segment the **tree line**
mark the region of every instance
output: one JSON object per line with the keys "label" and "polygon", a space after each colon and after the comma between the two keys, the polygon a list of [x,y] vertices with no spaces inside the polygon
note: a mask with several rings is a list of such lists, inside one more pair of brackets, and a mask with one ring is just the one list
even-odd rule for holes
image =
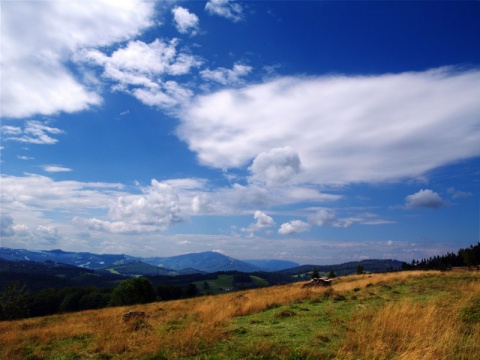
{"label": "tree line", "polygon": [[119,285],[112,289],[104,289],[91,286],[87,287],[51,288],[30,292],[16,280],[6,285],[0,295],[0,321],[50,315],[60,313],[103,308],[111,306],[119,306],[150,303],[156,301],[166,301],[197,296],[198,290],[195,284],[191,283],[184,287],[173,285],[161,285],[153,286],[150,280],[144,277],[125,279]]}
{"label": "tree line", "polygon": [[423,258],[419,260],[413,259],[410,264],[404,263],[402,268],[407,270],[412,269],[439,270],[448,270],[454,267],[476,267],[480,266],[480,241],[478,243],[467,248],[461,248],[456,253],[452,252],[449,252],[444,255],[427,258]]}

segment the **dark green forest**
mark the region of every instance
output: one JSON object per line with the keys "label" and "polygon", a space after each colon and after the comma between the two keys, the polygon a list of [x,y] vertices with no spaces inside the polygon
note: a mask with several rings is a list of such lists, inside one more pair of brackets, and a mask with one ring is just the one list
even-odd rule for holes
{"label": "dark green forest", "polygon": [[431,257],[427,259],[423,258],[419,260],[414,259],[410,264],[403,263],[403,270],[414,269],[437,270],[449,270],[455,267],[476,267],[480,266],[480,242],[475,245],[472,245],[468,248],[462,249],[464,248],[459,249],[456,253],[450,252],[440,256]]}

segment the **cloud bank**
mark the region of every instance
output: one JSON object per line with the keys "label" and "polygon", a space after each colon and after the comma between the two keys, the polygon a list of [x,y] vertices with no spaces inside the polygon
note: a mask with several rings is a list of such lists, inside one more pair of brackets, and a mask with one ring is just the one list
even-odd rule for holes
{"label": "cloud bank", "polygon": [[[263,157],[279,148],[291,148],[297,153],[302,165],[299,181],[316,184],[342,184],[360,182],[379,182],[419,176],[432,169],[458,160],[478,156],[480,152],[480,128],[477,123],[480,113],[480,70],[458,71],[452,68],[440,68],[427,71],[371,76],[284,77],[256,85],[251,85],[238,89],[228,89],[197,97],[180,115],[181,123],[176,132],[196,154],[201,164],[221,169],[241,168],[257,157],[252,168],[256,172]],[[296,168],[292,166],[291,171],[296,174]]]}
{"label": "cloud bank", "polygon": [[87,47],[107,46],[137,35],[153,24],[154,3],[136,0],[122,1],[99,0],[79,2],[60,1],[38,2],[2,2],[2,56],[1,60],[2,74],[2,88],[1,107],[3,116],[17,118],[26,117],[36,114],[50,115],[61,111],[68,112],[75,112],[100,104],[102,99],[95,91],[82,84],[69,69],[67,63],[79,49]]}

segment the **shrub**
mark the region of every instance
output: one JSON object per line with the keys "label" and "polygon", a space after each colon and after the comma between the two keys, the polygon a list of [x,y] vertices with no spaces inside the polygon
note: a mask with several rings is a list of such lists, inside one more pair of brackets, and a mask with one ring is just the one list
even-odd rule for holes
{"label": "shrub", "polygon": [[156,297],[155,291],[150,281],[146,278],[142,277],[137,277],[139,278],[127,279],[122,282],[113,290],[110,301],[110,305],[114,306],[118,306],[138,304],[143,304],[155,301]]}

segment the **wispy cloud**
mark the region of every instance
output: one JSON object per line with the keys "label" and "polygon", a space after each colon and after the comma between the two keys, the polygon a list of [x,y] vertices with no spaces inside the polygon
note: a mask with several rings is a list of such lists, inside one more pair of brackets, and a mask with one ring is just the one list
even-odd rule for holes
{"label": "wispy cloud", "polygon": [[470,192],[460,191],[452,187],[447,190],[447,192],[451,195],[452,199],[457,200],[457,199],[468,198],[474,195]]}
{"label": "wispy cloud", "polygon": [[58,139],[52,137],[51,135],[57,135],[65,132],[57,128],[51,127],[39,121],[32,120],[26,122],[24,128],[19,127],[7,126],[2,126],[1,130],[4,135],[6,135],[5,140],[9,140],[16,141],[24,143],[39,144],[45,144],[49,145],[57,143]]}
{"label": "wispy cloud", "polygon": [[247,65],[236,63],[231,70],[229,69],[221,67],[214,70],[206,69],[201,71],[200,74],[203,79],[216,82],[226,86],[235,86],[243,83],[242,77],[246,76],[252,71],[252,67]]}
{"label": "wispy cloud", "polygon": [[60,172],[69,172],[73,170],[71,169],[66,167],[55,165],[44,165],[42,167],[45,172],[53,172],[51,173]]}
{"label": "wispy cloud", "polygon": [[243,20],[244,16],[242,6],[238,3],[232,1],[226,0],[209,0],[206,5],[205,9],[209,14],[224,17],[233,21],[236,22]]}

